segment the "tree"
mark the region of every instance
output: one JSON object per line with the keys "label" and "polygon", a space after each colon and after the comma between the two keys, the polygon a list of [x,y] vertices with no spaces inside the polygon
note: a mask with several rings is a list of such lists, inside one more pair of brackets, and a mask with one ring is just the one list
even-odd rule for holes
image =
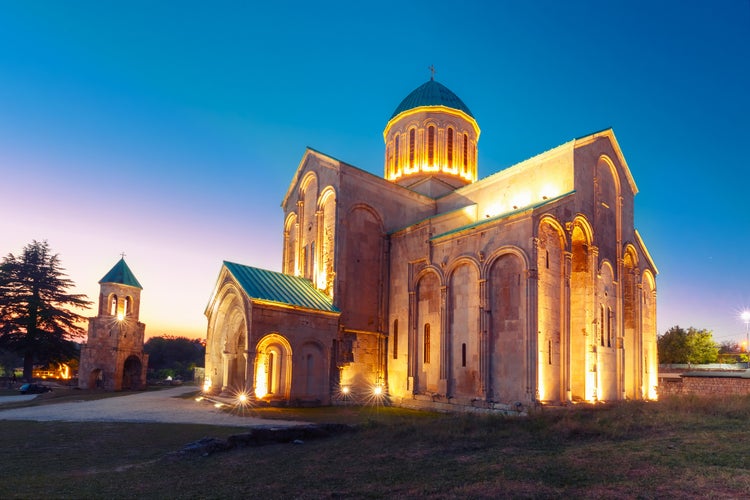
{"label": "tree", "polygon": [[47,363],[69,359],[77,354],[74,339],[84,336],[85,331],[78,324],[85,319],[68,308],[85,308],[91,304],[83,294],[71,294],[66,291],[75,285],[63,272],[58,254],[52,254],[47,241],[39,242],[35,240],[27,245],[19,257],[9,253],[0,263],[0,347],[14,352],[23,358],[24,380],[31,381],[34,362]]}
{"label": "tree", "polygon": [[718,358],[719,346],[713,341],[712,332],[704,329],[699,330],[691,327],[686,330],[675,325],[658,338],[659,363],[676,363],[699,364],[716,362]]}
{"label": "tree", "polygon": [[205,354],[205,346],[201,339],[189,339],[185,337],[163,336],[159,337],[152,337],[144,344],[144,352],[149,355],[149,369],[157,373],[161,371],[173,376],[179,376],[184,379],[192,379],[193,369],[197,366],[204,366]]}

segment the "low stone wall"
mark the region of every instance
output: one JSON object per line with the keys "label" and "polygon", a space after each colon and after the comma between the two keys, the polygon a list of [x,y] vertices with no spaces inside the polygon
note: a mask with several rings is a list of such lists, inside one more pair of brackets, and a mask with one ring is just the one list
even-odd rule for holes
{"label": "low stone wall", "polygon": [[660,375],[658,392],[659,396],[680,395],[730,396],[735,395],[750,395],[750,377],[748,372],[729,372],[727,373],[696,373],[668,374]]}

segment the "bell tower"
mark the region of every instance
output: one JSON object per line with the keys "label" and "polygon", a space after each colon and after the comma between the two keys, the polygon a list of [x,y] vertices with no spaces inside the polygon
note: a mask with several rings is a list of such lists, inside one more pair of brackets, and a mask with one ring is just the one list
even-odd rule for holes
{"label": "bell tower", "polygon": [[145,325],[139,321],[140,297],[142,287],[124,260],[124,255],[107,274],[99,281],[100,289],[97,317],[89,318],[88,338],[82,349],[79,370],[79,387],[83,389],[100,388],[113,391],[139,389],[145,389],[148,357],[143,351]]}

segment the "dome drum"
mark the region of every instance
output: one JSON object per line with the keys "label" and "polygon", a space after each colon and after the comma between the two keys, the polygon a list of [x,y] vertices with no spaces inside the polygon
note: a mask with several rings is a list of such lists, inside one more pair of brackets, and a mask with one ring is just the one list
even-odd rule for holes
{"label": "dome drum", "polygon": [[414,186],[426,179],[435,178],[455,188],[472,183],[477,180],[477,144],[480,132],[478,125],[463,102],[445,87],[432,80],[411,93],[399,106],[384,130],[384,139],[386,144],[384,178],[406,187]]}

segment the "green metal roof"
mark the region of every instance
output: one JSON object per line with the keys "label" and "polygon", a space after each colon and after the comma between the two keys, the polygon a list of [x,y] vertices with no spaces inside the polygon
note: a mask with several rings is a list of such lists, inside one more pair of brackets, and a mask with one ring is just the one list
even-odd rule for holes
{"label": "green metal roof", "polygon": [[134,275],[122,257],[115,265],[99,282],[99,284],[106,283],[115,283],[130,286],[141,289],[143,288]]}
{"label": "green metal roof", "polygon": [[224,261],[224,265],[251,299],[257,299],[322,311],[331,312],[341,312],[333,304],[332,299],[314,287],[313,283],[308,279]]}
{"label": "green metal roof", "polygon": [[405,111],[423,106],[443,106],[460,110],[464,112],[471,117],[474,118],[470,110],[456,94],[443,85],[433,80],[430,80],[413,91],[403,100],[393,113],[392,118]]}

